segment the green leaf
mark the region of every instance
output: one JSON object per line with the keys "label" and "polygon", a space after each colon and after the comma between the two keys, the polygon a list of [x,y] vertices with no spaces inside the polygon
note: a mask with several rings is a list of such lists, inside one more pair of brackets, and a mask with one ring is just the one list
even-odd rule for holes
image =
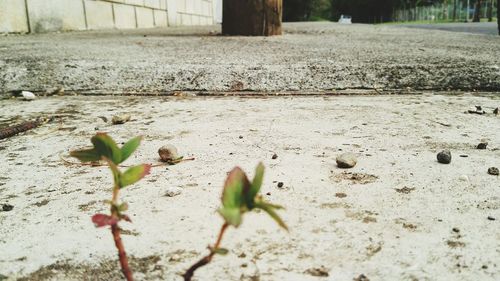
{"label": "green leaf", "polygon": [[149,174],[151,167],[152,166],[147,164],[144,164],[140,165],[134,166],[128,169],[123,173],[121,175],[119,180],[120,184],[119,183],[120,188],[122,188],[126,186],[131,185],[135,183],[141,179],[146,175]]}
{"label": "green leaf", "polygon": [[235,208],[240,209],[243,203],[243,193],[245,186],[249,186],[248,180],[244,172],[238,167],[235,167],[229,174],[225,182],[223,192],[222,199],[222,203],[225,208]]}
{"label": "green leaf", "polygon": [[249,191],[245,196],[246,201],[249,208],[250,209],[254,208],[253,207],[256,195],[258,194],[262,185],[264,173],[264,165],[260,162],[256,168],[256,169],[253,181],[252,182]]}
{"label": "green leaf", "polygon": [[224,219],[227,223],[236,227],[237,227],[241,224],[242,220],[242,211],[238,208],[231,208],[225,207],[218,210],[219,213]]}
{"label": "green leaf", "polygon": [[261,209],[270,215],[278,224],[281,227],[288,231],[288,228],[284,222],[275,211],[275,209],[278,209],[274,206],[277,206],[282,209],[282,207],[281,206],[269,204],[261,201],[262,202],[256,202],[255,207]]}
{"label": "green leaf", "polygon": [[93,162],[98,161],[102,158],[95,148],[93,148],[91,149],[75,150],[70,152],[70,156],[74,157],[78,159],[82,162]]}
{"label": "green leaf", "polygon": [[142,139],[141,135],[140,137],[136,137],[130,140],[122,146],[121,151],[121,162],[123,162],[130,157],[130,156],[137,148],[139,146]]}
{"label": "green leaf", "polygon": [[223,255],[227,255],[229,252],[229,250],[225,248],[216,248],[218,249],[214,249],[213,252],[216,254]]}
{"label": "green leaf", "polygon": [[117,206],[117,210],[120,212],[124,212],[128,210],[128,205],[127,203],[123,203]]}
{"label": "green leaf", "polygon": [[95,135],[95,136],[91,138],[91,142],[93,143],[96,150],[100,155],[109,159],[115,164],[117,165],[121,163],[121,152],[114,140],[111,137],[104,133],[99,133]]}

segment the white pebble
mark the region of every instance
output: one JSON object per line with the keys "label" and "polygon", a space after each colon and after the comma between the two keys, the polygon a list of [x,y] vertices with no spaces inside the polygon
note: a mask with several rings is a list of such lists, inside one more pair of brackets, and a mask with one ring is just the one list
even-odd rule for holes
{"label": "white pebble", "polygon": [[458,178],[462,181],[469,182],[469,179],[467,175],[462,175]]}
{"label": "white pebble", "polygon": [[27,91],[22,91],[21,94],[23,96],[24,100],[29,100],[27,101],[34,100],[36,98],[35,94],[31,92]]}

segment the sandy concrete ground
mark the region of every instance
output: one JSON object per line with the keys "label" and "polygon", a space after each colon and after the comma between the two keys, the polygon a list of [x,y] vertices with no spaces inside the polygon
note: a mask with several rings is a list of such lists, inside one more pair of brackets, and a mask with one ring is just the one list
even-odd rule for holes
{"label": "sandy concrete ground", "polygon": [[[30,103],[12,99],[0,101],[0,122],[4,125],[14,121],[55,114],[64,116],[62,124],[49,124],[25,134],[0,141],[0,203],[14,205],[13,211],[0,212],[0,274],[18,280],[120,280],[113,243],[108,230],[94,228],[90,220],[92,214],[107,210],[101,200],[109,198],[110,173],[103,167],[65,165],[59,157],[71,150],[88,144],[96,129],[108,132],[120,142],[136,135],[144,135],[145,139],[137,153],[127,163],[157,162],[156,150],[163,144],[175,144],[184,156],[194,156],[196,160],[169,167],[158,167],[142,182],[123,191],[123,199],[129,203],[133,224],[123,223],[127,233],[124,238],[138,280],[180,280],[179,273],[196,261],[214,239],[221,222],[216,210],[226,172],[238,164],[251,174],[259,160],[267,167],[262,194],[269,200],[286,206],[287,210],[281,213],[291,230],[288,234],[281,230],[263,213],[247,215],[241,229],[228,231],[222,245],[231,250],[229,256],[216,258],[213,263],[196,272],[196,280],[352,280],[363,275],[372,280],[498,280],[500,275],[500,178],[486,173],[490,166],[500,166],[500,118],[490,112],[500,104],[499,95],[475,96],[412,95],[408,96],[211,98],[67,97],[41,98]],[[342,152],[355,152],[360,160],[354,169],[343,170],[336,167],[335,157]],[[111,125],[98,118],[124,112],[132,113],[133,120],[123,125]],[[436,151],[449,148],[454,156],[450,165],[436,163]],[[475,105],[481,105],[489,113],[483,116],[463,113]],[[490,142],[487,150],[474,149],[482,139]],[[175,197],[164,196],[173,189],[181,192]],[[328,272],[328,277],[313,276],[315,272]],[[284,182],[283,188],[277,188],[277,182]],[[275,152],[278,159],[270,159]]]}
{"label": "sandy concrete ground", "polygon": [[439,23],[435,24],[431,23],[427,24],[410,24],[412,23],[404,24],[397,24],[397,26],[424,29],[442,30],[445,31],[460,32],[480,34],[490,35],[494,36],[498,36],[498,26],[496,22],[485,22],[475,23],[471,22],[465,23]]}
{"label": "sandy concrete ground", "polygon": [[216,35],[221,31],[219,26],[144,30],[66,33],[60,34],[17,35],[0,37],[0,93],[19,90],[46,91],[58,87],[81,93],[150,93],[182,90],[205,91],[327,91],[343,89],[375,89],[388,91],[405,89],[416,90],[428,89],[441,90],[449,89],[495,91],[500,91],[500,37],[474,34],[408,28],[386,25],[343,25],[323,22],[319,23],[288,23],[284,25],[285,35],[276,37],[226,37]]}

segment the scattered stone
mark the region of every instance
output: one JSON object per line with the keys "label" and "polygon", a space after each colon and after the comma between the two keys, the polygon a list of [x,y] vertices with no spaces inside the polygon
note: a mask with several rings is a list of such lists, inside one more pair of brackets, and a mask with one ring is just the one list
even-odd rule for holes
{"label": "scattered stone", "polygon": [[459,178],[459,180],[467,182],[469,181],[469,179],[467,175],[461,175]]}
{"label": "scattered stone", "polygon": [[468,110],[468,113],[473,114],[477,114],[482,115],[486,113],[482,108],[481,106],[475,106],[476,109],[474,110]]}
{"label": "scattered stone", "polygon": [[437,160],[438,162],[443,164],[447,164],[451,163],[452,156],[450,151],[448,150],[443,150],[437,154]]}
{"label": "scattered stone", "polygon": [[344,153],[336,157],[337,166],[340,168],[351,168],[355,166],[357,162],[357,159],[355,154],[351,153]]}
{"label": "scattered stone", "polygon": [[14,206],[9,204],[3,204],[2,208],[2,212],[3,211],[7,212],[13,210]]}
{"label": "scattered stone", "polygon": [[403,188],[395,188],[396,192],[406,194],[408,194],[415,190],[415,188],[413,187],[409,188],[411,187],[404,186]]}
{"label": "scattered stone", "polygon": [[278,158],[278,155],[277,154],[273,154],[272,157],[273,160]]}
{"label": "scattered stone", "polygon": [[497,219],[493,218],[495,217],[489,216],[486,218],[491,221],[495,221]]}
{"label": "scattered stone", "polygon": [[169,262],[177,262],[182,261],[182,257],[178,254],[173,254],[171,257],[170,255]]}
{"label": "scattered stone", "polygon": [[490,167],[488,170],[488,174],[498,176],[499,174],[499,169],[495,167]]}
{"label": "scattered stone", "polygon": [[240,134],[239,139],[243,139],[243,136],[241,135]]}
{"label": "scattered stone", "polygon": [[357,277],[352,280],[354,281],[370,281],[368,277],[367,277],[363,274],[362,274]]}
{"label": "scattered stone", "polygon": [[271,194],[271,192],[267,192],[266,195],[270,196]]}
{"label": "scattered stone", "polygon": [[461,231],[457,228],[455,227],[451,229],[453,230],[452,231],[456,233],[459,233]]}
{"label": "scattered stone", "polygon": [[36,97],[34,93],[27,91],[22,91],[21,94],[24,100],[28,101],[35,100]]}
{"label": "scattered stone", "polygon": [[478,144],[476,148],[482,150],[487,149],[488,143],[489,142],[482,142]]}
{"label": "scattered stone", "polygon": [[343,193],[337,193],[334,195],[338,198],[343,198],[347,197],[347,194]]}
{"label": "scattered stone", "polygon": [[180,188],[176,187],[170,187],[172,188],[168,188],[164,196],[169,197],[174,197],[178,195],[180,195],[182,190]]}
{"label": "scattered stone", "polygon": [[458,155],[463,158],[467,158],[469,156],[465,154],[460,154],[462,155]]}
{"label": "scattered stone", "polygon": [[168,144],[169,145],[165,145],[159,148],[158,153],[160,157],[161,161],[166,162],[171,162],[179,158],[178,152],[176,147],[172,145]]}
{"label": "scattered stone", "polygon": [[462,248],[466,246],[466,244],[465,243],[460,241],[455,241],[449,240],[448,239],[447,244],[450,248]]}
{"label": "scattered stone", "polygon": [[494,109],[493,113],[496,115],[499,115],[499,108],[497,107],[498,108]]}
{"label": "scattered stone", "polygon": [[329,275],[329,273],[327,269],[323,266],[322,266],[318,268],[313,268],[307,269],[304,273],[314,276],[319,277],[328,277]]}
{"label": "scattered stone", "polygon": [[123,114],[121,115],[114,115],[112,118],[112,124],[116,125],[119,124],[123,124],[131,120],[131,115],[127,114]]}
{"label": "scattered stone", "polygon": [[282,182],[278,182],[277,186],[278,188],[282,188],[284,185],[284,183]]}

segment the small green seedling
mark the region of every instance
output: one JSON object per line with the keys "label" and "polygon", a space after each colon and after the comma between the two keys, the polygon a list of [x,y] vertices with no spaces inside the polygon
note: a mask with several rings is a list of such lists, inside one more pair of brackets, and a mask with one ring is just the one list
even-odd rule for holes
{"label": "small green seedling", "polygon": [[283,209],[283,207],[265,202],[259,192],[263,181],[264,167],[261,162],[257,167],[253,181],[250,183],[245,173],[238,167],[234,168],[229,174],[224,185],[222,197],[222,206],[218,211],[225,221],[220,230],[218,237],[214,246],[209,246],[209,254],[190,267],[183,275],[185,281],[190,281],[197,269],[208,264],[212,259],[215,254],[224,255],[228,253],[227,249],[219,247],[224,233],[229,226],[239,227],[242,222],[242,217],[244,213],[257,209],[261,209],[270,215],[280,226],[286,230],[288,229],[284,222],[278,215],[275,210],[279,209]]}
{"label": "small green seedling", "polygon": [[90,139],[94,147],[90,149],[76,150],[71,152],[70,155],[78,159],[82,162],[96,162],[102,160],[106,162],[113,174],[114,184],[112,191],[112,199],[105,202],[111,205],[110,209],[111,215],[101,214],[95,214],[92,218],[92,222],[98,227],[111,226],[111,230],[117,250],[122,271],[126,279],[129,281],[133,280],[132,272],[129,266],[125,250],[120,235],[119,221],[123,220],[131,222],[130,218],[123,213],[128,209],[127,203],[118,203],[118,197],[119,191],[123,188],[137,182],[150,172],[151,165],[145,164],[135,166],[128,168],[124,173],[119,170],[118,165],[126,160],[138,147],[142,138],[138,137],[132,139],[119,148],[113,139],[104,133],[99,133]]}

